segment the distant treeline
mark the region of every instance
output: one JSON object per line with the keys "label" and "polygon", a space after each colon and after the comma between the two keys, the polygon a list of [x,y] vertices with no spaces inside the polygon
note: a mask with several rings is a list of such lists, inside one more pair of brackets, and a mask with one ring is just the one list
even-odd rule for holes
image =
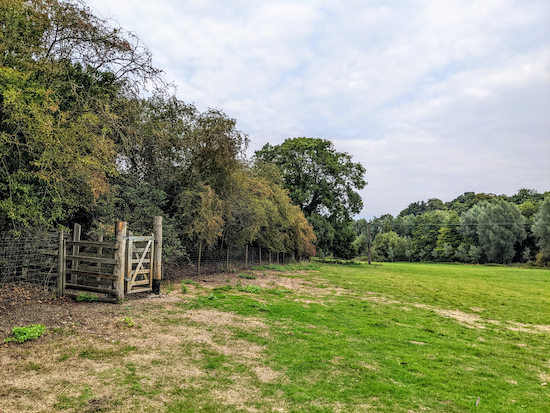
{"label": "distant treeline", "polygon": [[541,266],[546,266],[550,261],[550,191],[541,194],[529,189],[520,189],[517,194],[512,196],[467,192],[447,203],[435,198],[429,200],[412,203],[395,217],[389,214],[376,217],[369,221],[362,219],[355,221],[353,227],[357,235],[354,245],[361,254],[366,254],[370,231],[372,259],[378,261],[458,261],[468,263],[488,263],[534,262]]}

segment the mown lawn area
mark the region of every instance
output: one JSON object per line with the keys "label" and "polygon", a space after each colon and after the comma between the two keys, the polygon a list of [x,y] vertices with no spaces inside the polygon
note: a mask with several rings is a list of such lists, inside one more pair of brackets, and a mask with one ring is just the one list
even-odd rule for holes
{"label": "mown lawn area", "polygon": [[[221,274],[217,281],[201,282],[200,278],[179,284],[172,282],[163,286],[164,298],[139,300],[123,304],[115,319],[105,321],[104,333],[97,327],[93,336],[75,326],[20,345],[12,343],[0,356],[0,362],[7,366],[15,383],[0,391],[0,412],[32,411],[32,398],[24,392],[28,383],[47,382],[37,411],[166,412],[466,412],[550,412],[550,270],[482,266],[404,263],[386,263],[379,265],[352,265],[318,264],[287,266],[280,271],[261,268],[237,274]],[[55,363],[47,364],[42,357],[48,353]],[[97,338],[98,331],[110,339]]]}

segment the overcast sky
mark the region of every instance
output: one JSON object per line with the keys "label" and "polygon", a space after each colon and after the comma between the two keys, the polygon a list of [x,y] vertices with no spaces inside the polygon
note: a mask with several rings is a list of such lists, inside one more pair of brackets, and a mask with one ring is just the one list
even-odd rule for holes
{"label": "overcast sky", "polygon": [[513,195],[521,188],[550,191],[550,1],[546,0],[424,0],[377,1],[359,0],[331,1],[191,0],[87,0],[103,16],[115,19],[122,27],[136,33],[153,53],[155,65],[165,71],[165,78],[176,83],[178,97],[202,110],[216,107],[237,120],[238,128],[250,136],[250,155],[266,143],[278,144],[291,137],[315,137],[332,140],[337,150],[347,152],[367,168],[367,187],[361,191],[365,207],[359,217],[370,217],[388,213],[396,215],[410,203],[435,197],[448,201],[467,191]]}

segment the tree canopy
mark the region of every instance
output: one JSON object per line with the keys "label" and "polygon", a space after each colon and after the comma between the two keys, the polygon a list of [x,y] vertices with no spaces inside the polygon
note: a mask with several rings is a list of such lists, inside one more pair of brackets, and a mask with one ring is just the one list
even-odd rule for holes
{"label": "tree canopy", "polygon": [[363,204],[361,197],[356,191],[364,188],[366,184],[364,177],[366,170],[361,164],[352,162],[350,154],[336,151],[332,142],[324,139],[300,137],[286,140],[280,145],[272,146],[268,143],[260,150],[255,152],[255,156],[259,160],[277,165],[282,173],[285,187],[289,189],[291,198],[294,203],[300,206],[307,216],[314,214],[325,216],[335,221],[350,220],[353,215],[361,211]]}
{"label": "tree canopy", "polygon": [[300,137],[286,140],[281,144],[273,146],[267,143],[261,150],[254,152],[256,160],[276,165],[281,171],[284,186],[288,189],[291,200],[302,209],[317,234],[317,245],[319,252],[348,258],[357,254],[353,243],[355,236],[350,226],[351,218],[363,208],[362,198],[357,191],[364,188],[366,184],[364,177],[366,170],[361,164],[352,162],[350,154],[337,151],[331,141],[315,138]]}

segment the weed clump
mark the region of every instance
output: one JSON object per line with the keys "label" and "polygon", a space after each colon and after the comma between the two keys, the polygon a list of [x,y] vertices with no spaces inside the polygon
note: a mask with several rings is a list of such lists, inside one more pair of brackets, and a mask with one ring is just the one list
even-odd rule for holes
{"label": "weed clump", "polygon": [[80,302],[84,301],[89,302],[93,302],[98,300],[98,296],[89,292],[81,292],[76,298],[76,300]]}
{"label": "weed clump", "polygon": [[214,292],[226,291],[230,291],[233,287],[231,285],[225,284],[227,285],[220,286],[213,289]]}
{"label": "weed clump", "polygon": [[255,285],[248,285],[246,286],[242,286],[238,288],[239,291],[251,293],[261,293],[262,291],[262,287]]}
{"label": "weed clump", "polygon": [[13,327],[12,332],[13,337],[9,337],[4,340],[5,342],[16,341],[22,343],[28,340],[36,339],[40,337],[45,331],[45,325],[30,325],[26,327]]}

